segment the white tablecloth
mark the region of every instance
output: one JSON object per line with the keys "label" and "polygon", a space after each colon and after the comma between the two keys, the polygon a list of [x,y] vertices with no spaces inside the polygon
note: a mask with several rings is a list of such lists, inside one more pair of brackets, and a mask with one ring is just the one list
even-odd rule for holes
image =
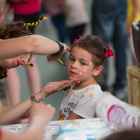
{"label": "white tablecloth", "polygon": [[[83,136],[90,135],[87,133],[96,133],[96,135],[98,130],[98,136],[99,134],[105,135],[111,133],[111,129],[110,131],[109,127],[105,126],[105,124],[101,119],[97,118],[92,118],[94,119],[81,119],[73,120],[55,121],[50,121],[46,126],[47,130],[45,131],[46,135],[47,133],[50,128],[54,130],[52,138],[53,139],[57,138],[62,140],[63,138],[64,140],[66,136],[72,137],[70,136],[76,137],[81,130]],[[12,128],[12,131],[15,131],[15,133],[21,133],[30,125],[28,124],[16,124],[14,125],[5,125],[1,126],[2,129],[6,131],[10,131]],[[60,126],[61,129],[56,129]],[[96,137],[95,135],[91,137]],[[85,139],[87,138],[83,139],[81,140],[87,140]],[[58,138],[57,135],[57,134],[59,134]],[[61,130],[61,132],[59,131],[57,130]],[[99,129],[102,128],[104,129]],[[88,130],[87,128],[88,126]],[[103,134],[102,133],[103,131]]]}

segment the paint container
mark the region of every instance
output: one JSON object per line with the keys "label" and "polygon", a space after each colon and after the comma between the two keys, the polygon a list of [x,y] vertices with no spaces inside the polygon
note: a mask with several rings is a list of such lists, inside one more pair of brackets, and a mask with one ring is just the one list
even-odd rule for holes
{"label": "paint container", "polygon": [[100,97],[97,102],[96,112],[97,116],[101,118],[104,121],[110,125],[112,129],[116,130],[117,129],[134,128],[136,128],[138,123],[139,113],[140,110],[137,107],[133,106],[130,105],[124,102],[123,102],[112,95],[108,92],[104,92]]}
{"label": "paint container", "polygon": [[101,120],[96,120],[96,118],[91,120],[85,119],[82,121],[77,120],[77,123],[76,120],[74,122],[70,123],[67,125],[62,127],[60,132],[57,135],[57,136],[56,140],[100,140],[104,138],[110,134],[112,133],[112,132],[106,123],[105,123]]}
{"label": "paint container", "polygon": [[61,126],[56,124],[57,125],[53,124],[49,124],[51,125],[46,125],[44,129],[44,136],[43,140],[51,140],[56,138],[58,133],[60,132]]}

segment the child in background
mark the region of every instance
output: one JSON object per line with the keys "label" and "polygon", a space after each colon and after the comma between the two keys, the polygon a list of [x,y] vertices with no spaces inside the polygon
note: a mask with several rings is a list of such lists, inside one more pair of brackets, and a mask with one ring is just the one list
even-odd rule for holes
{"label": "child in background", "polygon": [[84,0],[66,0],[64,1],[66,8],[67,6],[66,21],[66,26],[67,26],[70,39],[70,41],[71,45],[72,45],[75,38],[79,38],[79,36],[82,36],[86,28],[86,26],[89,20],[86,10],[86,6]]}
{"label": "child in background", "polygon": [[[72,47],[68,62],[67,69],[68,75],[70,80],[75,78],[79,78],[80,83],[78,83],[72,86],[69,90],[65,92],[65,95],[60,108],[58,121],[59,120],[72,119],[79,119],[84,118],[86,119],[95,117],[96,105],[96,103],[98,99],[103,92],[101,89],[100,85],[98,83],[102,81],[102,73],[103,67],[106,57],[113,55],[113,53],[108,46],[108,51],[106,49],[106,44],[99,38],[101,37],[90,35],[85,35],[75,42]],[[106,55],[106,51],[109,52]]]}

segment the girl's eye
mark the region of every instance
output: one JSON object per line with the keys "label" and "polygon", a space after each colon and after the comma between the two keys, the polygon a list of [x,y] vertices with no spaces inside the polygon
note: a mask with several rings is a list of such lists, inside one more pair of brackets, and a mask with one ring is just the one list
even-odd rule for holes
{"label": "girl's eye", "polygon": [[70,58],[70,61],[74,61],[76,59]]}
{"label": "girl's eye", "polygon": [[81,62],[81,65],[87,65],[85,63]]}

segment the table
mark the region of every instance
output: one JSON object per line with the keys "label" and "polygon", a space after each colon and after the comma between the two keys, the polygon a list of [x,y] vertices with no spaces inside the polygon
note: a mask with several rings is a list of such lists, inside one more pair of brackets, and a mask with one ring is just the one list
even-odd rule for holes
{"label": "table", "polygon": [[[61,126],[61,131],[58,132],[60,133],[58,137],[55,135],[52,136],[52,140],[58,139],[56,140],[63,140],[63,138],[69,135],[69,137],[72,133],[73,137],[77,135],[77,129],[74,128],[80,125],[82,125],[82,130],[80,127],[80,129],[82,133],[82,136],[86,131],[86,134],[93,132],[96,133],[98,131],[99,134],[98,135],[101,133],[103,136],[104,134],[104,136],[109,134],[112,133],[112,132],[103,121],[99,118],[94,118],[90,119],[82,119],[72,120],[56,121],[50,121],[47,125],[46,127],[49,128],[51,125],[51,128],[57,126]],[[16,132],[17,133],[22,133],[26,128],[27,130],[27,128],[29,124],[28,123],[26,124],[18,124],[22,126],[23,127]],[[95,124],[95,123],[97,124],[92,127],[89,128],[91,129],[84,129],[87,128],[83,125],[92,124],[90,123]],[[2,129],[3,129],[7,127],[12,127],[16,125],[4,125],[0,127],[2,127]],[[76,130],[76,134],[75,131],[73,132],[70,132],[73,130],[71,126],[74,126],[73,128]],[[105,126],[104,129],[100,130],[102,129],[99,130],[99,127],[101,127],[102,124],[102,127]],[[70,125],[70,124],[72,125],[67,129],[68,128],[64,128],[69,125]],[[47,131],[45,129],[45,131],[47,135]],[[93,138],[96,135],[92,135]],[[101,126],[98,126],[96,125],[99,124]],[[95,130],[95,128],[96,128],[98,127],[98,129]],[[67,131],[69,130],[71,129],[71,131]],[[76,140],[78,138],[74,139]],[[45,140],[47,139],[42,139]],[[103,135],[102,133],[103,131]],[[49,140],[48,138],[47,140]],[[79,130],[78,131],[79,133]],[[90,135],[91,137],[91,134]]]}

